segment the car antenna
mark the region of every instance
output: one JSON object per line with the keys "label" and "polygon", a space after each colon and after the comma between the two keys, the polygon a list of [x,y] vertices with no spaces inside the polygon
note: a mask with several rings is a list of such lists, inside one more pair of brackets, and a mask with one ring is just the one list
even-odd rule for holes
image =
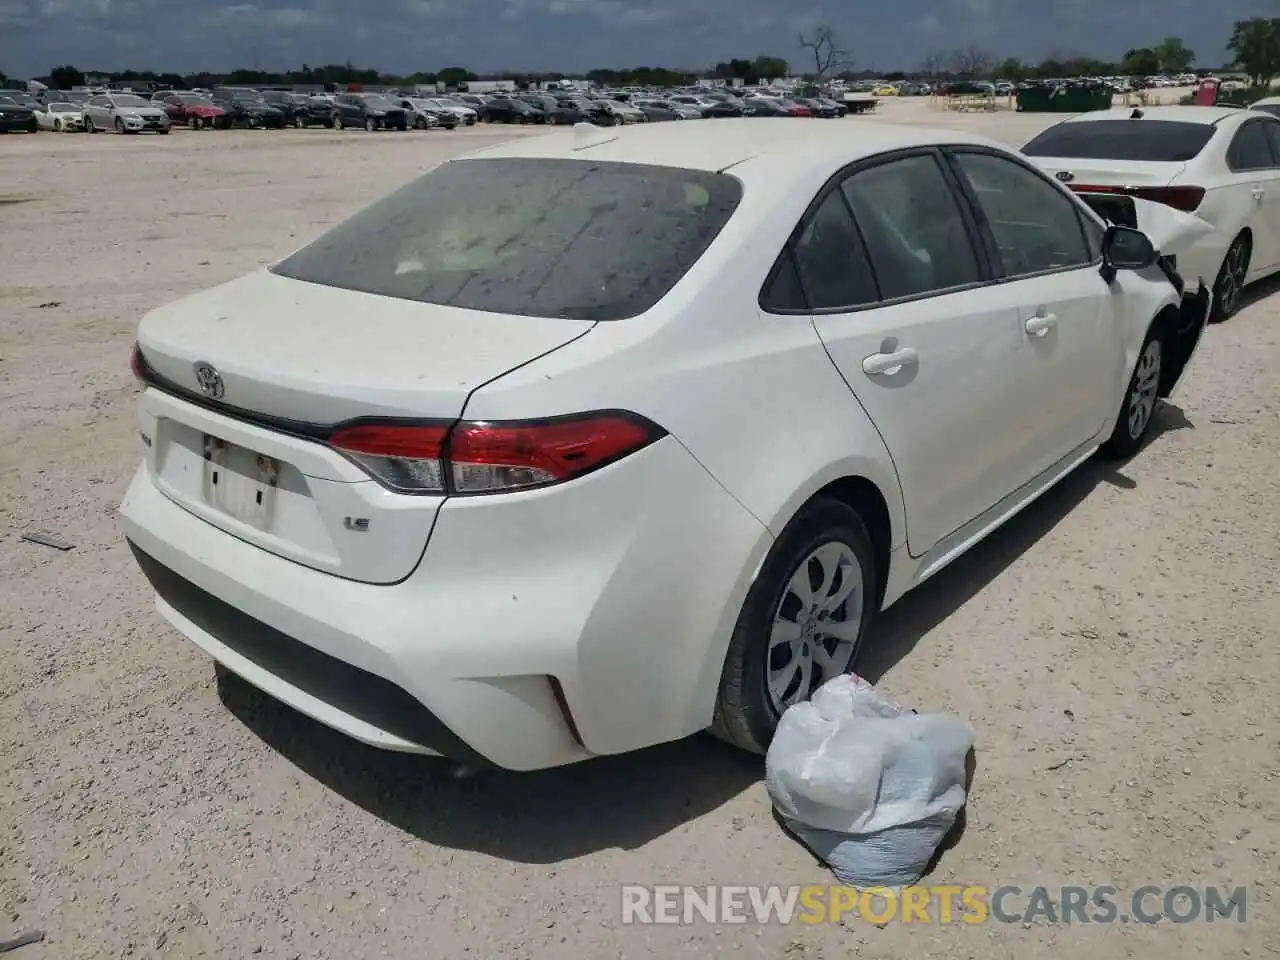
{"label": "car antenna", "polygon": [[1144,112],[1139,108],[1135,108],[1130,115],[1130,119],[1140,119],[1145,116]]}
{"label": "car antenna", "polygon": [[574,151],[579,151],[612,142],[618,139],[618,135],[609,133],[603,129],[587,122],[574,123]]}

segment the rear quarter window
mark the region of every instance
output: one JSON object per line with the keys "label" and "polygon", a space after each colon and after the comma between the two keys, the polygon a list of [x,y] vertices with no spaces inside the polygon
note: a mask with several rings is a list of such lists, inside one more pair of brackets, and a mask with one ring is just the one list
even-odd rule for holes
{"label": "rear quarter window", "polygon": [[1027,143],[1021,151],[1028,156],[1152,162],[1186,162],[1197,156],[1213,136],[1217,128],[1209,124],[1179,121],[1143,119],[1095,120],[1062,123],[1045,131]]}
{"label": "rear quarter window", "polygon": [[523,316],[610,321],[636,316],[654,306],[694,265],[734,213],[742,195],[741,183],[730,175],[686,169],[570,159],[496,158],[448,162],[371,206],[272,268],[273,273],[303,281],[431,304]]}

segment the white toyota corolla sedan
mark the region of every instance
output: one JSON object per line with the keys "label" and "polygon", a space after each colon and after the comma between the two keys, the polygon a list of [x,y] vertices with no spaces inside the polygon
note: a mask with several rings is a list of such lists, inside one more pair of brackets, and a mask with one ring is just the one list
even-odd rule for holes
{"label": "white toyota corolla sedan", "polygon": [[755,119],[570,131],[511,141],[438,167],[269,268],[154,311],[141,322],[133,364],[141,383],[141,465],[122,505],[124,531],[169,623],[231,672],[316,719],[371,745],[528,771],[673,740],[707,728],[751,751],[766,748],[780,712],[850,665],[873,636],[874,616],[1034,500],[1097,451],[1132,455],[1191,357],[1209,311],[1208,291],[1185,289],[1150,235],[1106,224],[1069,191],[1008,148],[967,134],[895,125],[835,126]]}
{"label": "white toyota corolla sedan", "polygon": [[1023,147],[1024,154],[1082,196],[1113,222],[1132,225],[1132,198],[1139,198],[1195,214],[1215,228],[1177,256],[1177,271],[1192,284],[1201,278],[1213,288],[1215,320],[1227,319],[1238,309],[1243,286],[1280,270],[1280,119],[1265,111],[1265,101],[1258,110],[1200,106],[1115,109],[1082,114],[1047,129]]}

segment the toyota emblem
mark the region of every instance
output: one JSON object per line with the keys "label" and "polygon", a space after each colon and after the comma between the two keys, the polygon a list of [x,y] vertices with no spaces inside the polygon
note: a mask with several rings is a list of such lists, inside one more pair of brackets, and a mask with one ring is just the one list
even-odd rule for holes
{"label": "toyota emblem", "polygon": [[195,377],[200,390],[208,397],[215,400],[221,399],[225,392],[223,379],[220,374],[211,364],[202,361],[194,364]]}
{"label": "toyota emblem", "polygon": [[1074,180],[1074,174],[1069,171],[1063,170],[1057,172],[1055,176],[1061,182],[1067,183]]}

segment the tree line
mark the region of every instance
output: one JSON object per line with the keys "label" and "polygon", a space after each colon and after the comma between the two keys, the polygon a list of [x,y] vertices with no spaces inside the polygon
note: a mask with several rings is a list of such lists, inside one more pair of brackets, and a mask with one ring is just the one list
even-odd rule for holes
{"label": "tree line", "polygon": [[[146,70],[89,72],[114,84],[153,84],[163,87],[186,88],[218,85],[269,86],[347,85],[353,84],[397,86],[441,84],[450,87],[480,80],[508,80],[521,86],[562,79],[581,79],[607,86],[681,87],[703,77],[752,84],[794,75],[820,81],[840,78],[849,81],[864,79],[978,80],[999,78],[1015,81],[1081,76],[1146,75],[1186,72],[1196,57],[1180,38],[1170,36],[1154,46],[1130,49],[1117,63],[1083,56],[1052,56],[1036,64],[1014,57],[1001,59],[975,45],[928,54],[911,70],[880,72],[858,68],[830,27],[822,26],[798,37],[799,52],[793,61],[776,55],[729,59],[702,71],[662,67],[600,68],[578,74],[551,72],[502,72],[481,74],[459,65],[408,74],[391,74],[346,63],[279,71],[238,69],[223,73],[184,74]],[[1230,46],[1243,68],[1260,82],[1280,74],[1280,19],[1257,18],[1236,23]],[[86,72],[71,65],[59,65],[43,80],[59,90],[86,84]]]}
{"label": "tree line", "polygon": [[1269,18],[1258,17],[1235,22],[1227,47],[1236,58],[1236,62],[1249,77],[1252,85],[1258,88],[1269,88],[1273,79],[1280,74],[1280,18]]}

